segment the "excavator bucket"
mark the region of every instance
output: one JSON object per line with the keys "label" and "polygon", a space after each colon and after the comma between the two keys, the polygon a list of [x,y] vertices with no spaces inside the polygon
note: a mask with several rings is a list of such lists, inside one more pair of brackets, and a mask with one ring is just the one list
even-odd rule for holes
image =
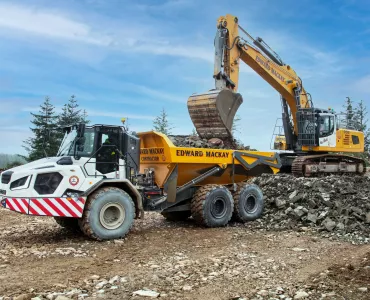
{"label": "excavator bucket", "polygon": [[205,138],[207,139],[216,137],[221,139],[230,138],[231,136],[233,122],[236,112],[243,101],[242,96],[239,94],[227,89],[222,90],[212,90],[203,94],[195,94],[189,97],[187,104],[189,113],[197,132],[201,138]]}

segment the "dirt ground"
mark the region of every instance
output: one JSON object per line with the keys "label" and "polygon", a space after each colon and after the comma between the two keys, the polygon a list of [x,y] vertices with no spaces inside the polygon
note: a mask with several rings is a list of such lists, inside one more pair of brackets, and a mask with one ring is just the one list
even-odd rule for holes
{"label": "dirt ground", "polygon": [[[133,292],[143,289],[148,289],[159,293],[161,298],[174,299],[297,299],[301,296],[311,299],[369,299],[370,281],[370,244],[354,245],[347,242],[327,239],[311,232],[277,231],[267,231],[256,228],[253,223],[243,225],[236,223],[224,228],[208,229],[197,227],[190,218],[188,222],[172,223],[164,220],[160,214],[154,213],[146,214],[145,220],[136,220],[134,228],[125,239],[112,242],[98,242],[87,239],[79,233],[72,233],[59,227],[52,218],[31,217],[0,209],[0,296],[25,299],[38,295],[55,299],[52,293],[64,292],[72,298],[141,299],[141,296],[133,296]],[[103,281],[119,275],[109,283]]]}

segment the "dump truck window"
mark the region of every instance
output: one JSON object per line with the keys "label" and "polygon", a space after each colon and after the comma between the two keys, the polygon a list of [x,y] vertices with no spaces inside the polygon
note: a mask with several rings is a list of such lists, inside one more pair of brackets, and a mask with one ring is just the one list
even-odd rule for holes
{"label": "dump truck window", "polygon": [[101,134],[99,138],[99,148],[96,154],[96,168],[100,173],[105,174],[118,170],[119,153],[116,149],[120,149],[119,144],[119,134],[112,132],[107,134]]}
{"label": "dump truck window", "polygon": [[[66,149],[59,152],[61,153],[57,156],[62,156],[66,155],[71,156],[75,155],[75,154],[80,157],[89,157],[93,154],[94,150],[94,140],[95,134],[94,130],[89,128],[85,130],[83,147],[80,147],[81,151],[78,151],[78,147],[75,146],[77,139],[76,133],[77,132],[73,131],[68,135],[71,135],[70,141],[69,143],[67,138],[64,146],[62,146]],[[75,152],[76,149],[76,154]]]}

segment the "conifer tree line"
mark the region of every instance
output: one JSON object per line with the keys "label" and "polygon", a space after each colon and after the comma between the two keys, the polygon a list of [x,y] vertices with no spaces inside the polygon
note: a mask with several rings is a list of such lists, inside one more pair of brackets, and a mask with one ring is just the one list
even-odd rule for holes
{"label": "conifer tree line", "polygon": [[364,133],[364,142],[365,152],[367,156],[369,156],[370,150],[370,129],[368,126],[368,113],[367,108],[364,101],[362,100],[355,104],[350,97],[347,97],[345,101],[344,107],[344,111],[345,119],[344,121],[347,128],[356,130]]}
{"label": "conifer tree line", "polygon": [[33,118],[31,121],[32,125],[30,128],[33,134],[34,135],[23,142],[23,146],[28,154],[28,161],[33,161],[45,157],[57,156],[56,155],[64,135],[63,128],[72,125],[79,123],[89,123],[89,122],[86,110],[81,109],[75,96],[73,94],[65,105],[62,108],[61,113],[56,113],[55,108],[51,101],[50,97],[45,97],[44,102],[40,105],[39,112],[31,114]]}

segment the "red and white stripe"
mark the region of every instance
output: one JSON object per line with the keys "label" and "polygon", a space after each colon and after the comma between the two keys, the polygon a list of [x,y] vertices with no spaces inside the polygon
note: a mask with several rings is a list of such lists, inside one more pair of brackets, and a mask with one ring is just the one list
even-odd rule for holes
{"label": "red and white stripe", "polygon": [[5,207],[11,210],[30,215],[46,216],[50,216],[71,217],[78,218],[82,217],[83,210],[85,205],[86,199],[85,197],[80,197],[78,198],[4,198],[5,202]]}
{"label": "red and white stripe", "polygon": [[4,198],[3,201],[5,201],[5,208],[25,214],[28,214],[29,199],[11,198]]}

